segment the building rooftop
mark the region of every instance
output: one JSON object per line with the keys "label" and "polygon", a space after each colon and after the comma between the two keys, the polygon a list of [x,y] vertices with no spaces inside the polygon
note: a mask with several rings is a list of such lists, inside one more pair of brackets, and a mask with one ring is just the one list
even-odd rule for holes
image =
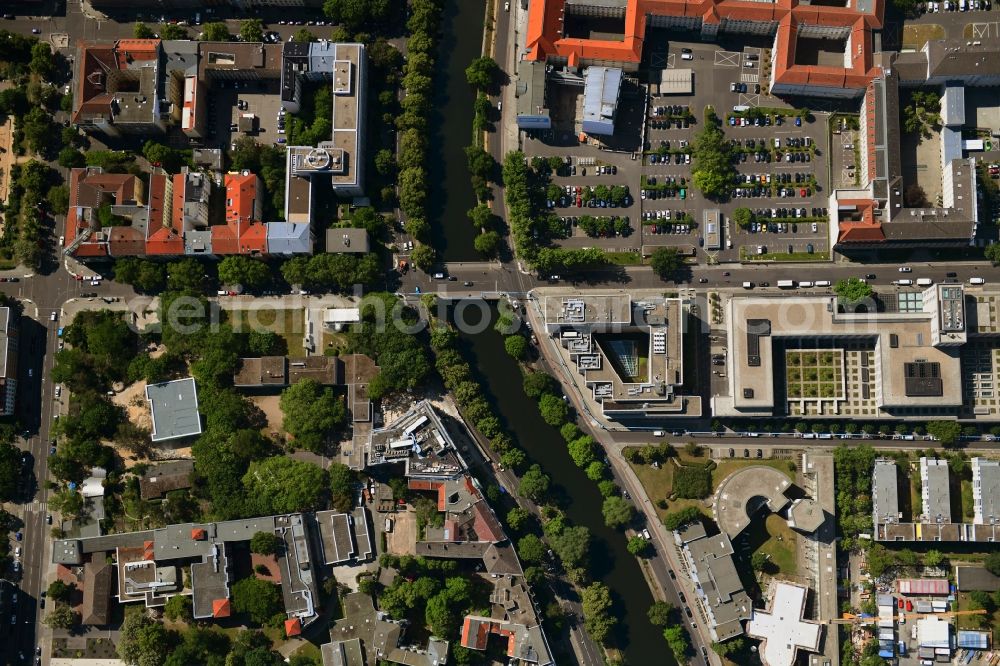
{"label": "building rooftop", "polygon": [[75,66],[72,122],[81,125],[127,126],[136,125],[151,129],[159,125],[159,96],[158,92],[161,43],[159,39],[121,39],[114,42],[83,42],[79,45]]}
{"label": "building rooftop", "polygon": [[922,522],[937,523],[952,523],[950,496],[950,490],[949,469],[947,460],[921,457],[920,464],[922,506]]}
{"label": "building rooftop", "polygon": [[190,460],[177,460],[157,463],[148,468],[146,472],[139,480],[141,500],[163,499],[170,492],[176,490],[190,488],[192,484],[191,477],[194,471],[194,462]]}
{"label": "building rooftop", "polygon": [[622,68],[595,66],[591,66],[586,69],[584,86],[582,128],[584,132],[603,135],[614,134],[614,123],[623,76]]}
{"label": "building rooftop", "polygon": [[691,576],[696,585],[710,619],[710,631],[714,640],[720,642],[743,634],[742,621],[752,618],[752,602],[744,589],[733,559],[734,551],[730,540],[724,533],[708,537],[699,522],[678,534],[690,567]]}
{"label": "building rooftop", "polygon": [[589,293],[570,296],[546,296],[544,302],[545,321],[547,326],[606,326],[632,324],[631,298],[627,293],[603,295]]}
{"label": "building rooftop", "polygon": [[747,628],[747,634],[752,637],[761,639],[760,655],[763,666],[793,666],[799,649],[815,652],[819,650],[822,626],[812,621],[804,620],[805,606],[808,589],[799,585],[776,580],[771,586],[768,610],[764,611],[755,608]]}
{"label": "building rooftop", "polygon": [[873,474],[873,505],[876,525],[883,523],[899,523],[899,505],[897,475],[897,469],[894,461],[887,459],[880,459],[875,462]]}
{"label": "building rooftop", "polygon": [[154,443],[202,434],[202,427],[198,409],[197,390],[194,378],[186,378],[177,380],[147,385],[145,389],[146,400],[149,404],[152,420],[152,429],[151,438]]}
{"label": "building rooftop", "polygon": [[1000,525],[1000,461],[980,457],[972,458],[972,464],[974,515],[974,524],[983,525]]}
{"label": "building rooftop", "polygon": [[326,231],[326,252],[331,253],[349,253],[353,254],[366,253],[371,250],[371,245],[367,230],[359,228],[332,227]]}

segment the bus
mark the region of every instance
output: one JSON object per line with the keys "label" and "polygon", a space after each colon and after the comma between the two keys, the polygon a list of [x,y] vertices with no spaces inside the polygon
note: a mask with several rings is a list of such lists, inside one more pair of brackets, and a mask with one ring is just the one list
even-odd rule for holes
{"label": "bus", "polygon": [[783,289],[788,289],[795,288],[796,284],[794,280],[778,280],[777,283],[777,287]]}

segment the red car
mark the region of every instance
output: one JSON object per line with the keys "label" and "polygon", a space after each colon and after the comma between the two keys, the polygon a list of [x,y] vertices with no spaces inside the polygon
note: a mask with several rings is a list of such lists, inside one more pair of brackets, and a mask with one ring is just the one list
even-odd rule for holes
{"label": "red car", "polygon": [[904,607],[904,600],[903,598],[899,598],[898,601],[898,607],[899,609],[903,609]]}
{"label": "red car", "polygon": [[913,606],[912,602],[908,599],[906,601],[906,609],[908,612],[913,610]]}
{"label": "red car", "polygon": [[806,188],[805,190],[804,188],[800,190],[800,195],[803,197],[807,196]]}

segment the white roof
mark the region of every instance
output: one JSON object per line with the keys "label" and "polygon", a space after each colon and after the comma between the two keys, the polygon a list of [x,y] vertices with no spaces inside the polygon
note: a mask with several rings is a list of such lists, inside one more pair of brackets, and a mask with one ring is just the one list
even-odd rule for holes
{"label": "white roof", "polygon": [[324,321],[328,323],[355,323],[360,321],[360,308],[328,308],[325,313]]}
{"label": "white roof", "polygon": [[942,619],[935,617],[921,619],[917,621],[918,640],[920,647],[941,648],[950,648],[950,624]]}
{"label": "white roof", "polygon": [[802,619],[807,588],[797,585],[778,581],[772,588],[773,592],[768,611],[754,609],[752,618],[748,624],[747,635],[764,640],[760,649],[760,657],[764,666],[791,666],[795,661],[797,649],[803,649],[816,652],[819,646],[821,626],[814,622]]}

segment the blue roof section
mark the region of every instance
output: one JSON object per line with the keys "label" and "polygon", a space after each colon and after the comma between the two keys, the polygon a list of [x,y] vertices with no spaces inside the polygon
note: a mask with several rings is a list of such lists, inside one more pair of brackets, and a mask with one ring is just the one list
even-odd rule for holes
{"label": "blue roof section", "polygon": [[957,631],[957,646],[961,649],[988,649],[989,645],[989,632],[981,631]]}
{"label": "blue roof section", "polygon": [[961,126],[965,124],[965,98],[963,86],[952,86],[950,85],[946,87],[942,100],[942,121],[945,126]]}
{"label": "blue roof section", "polygon": [[583,109],[583,123],[582,128],[584,132],[596,134],[614,134],[614,118],[616,113],[619,94],[623,77],[623,70],[619,68],[612,68],[597,66],[591,66],[586,70],[585,79]]}
{"label": "blue roof section", "polygon": [[962,158],[962,137],[961,128],[956,129],[949,127],[943,127],[941,130],[942,144],[942,164],[947,165],[953,160]]}
{"label": "blue roof section", "polygon": [[310,225],[304,223],[270,222],[267,226],[267,245],[269,254],[287,254],[310,253],[312,249],[312,239]]}

